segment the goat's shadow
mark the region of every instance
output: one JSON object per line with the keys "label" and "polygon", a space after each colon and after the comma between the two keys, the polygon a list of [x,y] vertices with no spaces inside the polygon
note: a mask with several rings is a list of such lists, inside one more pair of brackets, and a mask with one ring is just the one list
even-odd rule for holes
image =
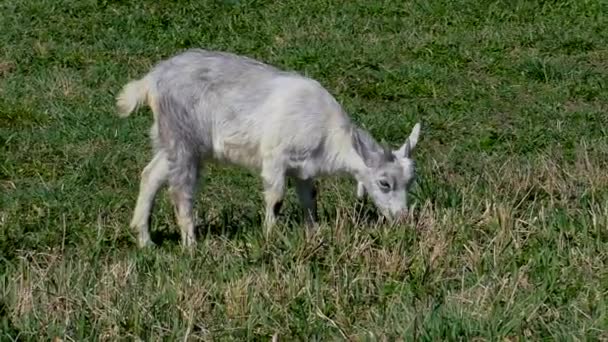
{"label": "goat's shadow", "polygon": [[167,228],[163,229],[150,230],[150,237],[154,244],[161,246],[167,244],[178,244],[181,240],[180,234],[177,230],[173,229]]}
{"label": "goat's shadow", "polygon": [[[261,226],[261,216],[257,213],[248,213],[238,212],[229,208],[223,208],[217,217],[210,219],[204,215],[196,218],[199,222],[195,227],[195,233],[198,240],[204,239],[210,236],[222,236],[226,238],[233,238],[243,232],[252,228]],[[159,245],[168,244],[179,244],[181,240],[181,235],[178,227],[174,224],[170,224],[171,227],[165,227],[151,231],[151,238],[154,243]]]}
{"label": "goat's shadow", "polygon": [[202,239],[211,236],[222,236],[228,238],[232,238],[247,230],[251,230],[252,228],[261,226],[261,216],[256,212],[243,214],[242,212],[238,214],[234,211],[229,209],[223,209],[220,214],[220,217],[210,220],[204,220],[196,226],[197,239]]}
{"label": "goat's shadow", "polygon": [[[223,208],[215,218],[211,219],[203,216],[197,218],[200,222],[195,226],[196,239],[201,240],[211,236],[221,236],[230,239],[235,237],[246,231],[253,229],[262,229],[263,223],[261,213],[257,212],[246,213],[232,208]],[[355,218],[358,225],[373,226],[378,224],[383,218],[367,198],[356,200],[354,208]],[[171,228],[166,226],[161,229],[156,229],[151,232],[151,238],[153,242],[159,245],[168,244],[179,244],[181,240],[180,232],[178,227]],[[295,229],[305,223],[298,206],[291,208],[285,208],[278,214],[278,220],[286,222],[289,229]],[[336,213],[334,209],[327,208],[319,212],[318,220],[321,222],[334,222],[336,218]]]}

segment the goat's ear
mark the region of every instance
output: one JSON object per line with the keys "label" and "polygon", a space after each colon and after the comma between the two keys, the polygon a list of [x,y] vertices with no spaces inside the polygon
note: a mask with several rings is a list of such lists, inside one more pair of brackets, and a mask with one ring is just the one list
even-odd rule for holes
{"label": "goat's ear", "polygon": [[420,131],[420,123],[416,123],[416,124],[413,128],[411,133],[406,141],[399,149],[396,153],[396,155],[402,158],[409,158],[412,152],[416,146],[419,139]]}
{"label": "goat's ear", "polygon": [[380,166],[384,160],[391,157],[390,151],[387,150],[375,142],[375,140],[364,130],[357,128],[353,130],[351,138],[353,146],[356,152],[363,160],[366,166],[371,168]]}

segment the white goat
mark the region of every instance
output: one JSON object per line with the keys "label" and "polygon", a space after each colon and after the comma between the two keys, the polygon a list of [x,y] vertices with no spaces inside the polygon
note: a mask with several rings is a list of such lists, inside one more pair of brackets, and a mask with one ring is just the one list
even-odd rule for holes
{"label": "white goat", "polygon": [[142,173],[139,193],[131,224],[138,232],[139,246],[153,245],[149,233],[149,221],[156,193],[167,181],[181,235],[182,245],[189,246],[195,243],[193,212],[193,199],[201,162],[215,160],[236,164],[260,171],[264,187],[266,235],[270,233],[283,198],[286,176],[292,176],[307,224],[313,224],[316,219],[316,192],[313,179],[318,175],[342,172],[352,175],[358,182],[357,194],[362,196],[365,188],[381,212],[389,218],[401,217],[407,210],[407,192],[414,177],[414,164],[409,155],[419,139],[420,125],[416,124],[403,146],[394,152],[380,145],[365,131],[357,127],[334,98],[316,81],[291,72],[286,72],[252,59],[228,53],[192,49],[160,62],[143,78],[126,84],[116,99],[121,116],[127,116],[145,102],[152,110],[154,121],[150,133],[154,148],[154,156]]}

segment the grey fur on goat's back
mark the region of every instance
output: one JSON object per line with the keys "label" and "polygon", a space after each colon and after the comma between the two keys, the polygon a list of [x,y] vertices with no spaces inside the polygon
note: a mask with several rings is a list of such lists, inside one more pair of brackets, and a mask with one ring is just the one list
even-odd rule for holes
{"label": "grey fur on goat's back", "polygon": [[[346,130],[351,127],[351,122],[337,102],[318,82],[291,72],[282,71],[252,59],[227,53],[193,49],[159,63],[148,75],[151,97],[156,101],[159,113],[157,118],[160,141],[156,145],[170,147],[177,143],[189,146],[202,157],[210,157],[251,167],[259,168],[264,157],[256,152],[261,150],[263,155],[265,149],[281,149],[294,162],[312,156],[322,157],[319,152],[327,141],[327,128],[338,125]],[[292,86],[296,91],[280,90]],[[244,158],[239,151],[247,154],[251,158]],[[328,156],[332,161],[335,156]]]}
{"label": "grey fur on goat's back", "polygon": [[414,173],[409,153],[418,140],[419,125],[415,126],[414,132],[399,151],[393,151],[377,143],[369,133],[355,125],[334,97],[318,82],[293,72],[283,71],[254,59],[225,52],[191,49],[160,62],[142,79],[129,82],[116,98],[122,116],[127,116],[145,102],[152,110],[155,119],[151,131],[155,155],[142,174],[140,193],[131,225],[139,228],[140,245],[149,244],[148,221],[154,197],[161,184],[168,182],[185,245],[194,242],[192,207],[193,194],[201,161],[213,159],[243,166],[260,171],[264,186],[267,230],[275,220],[275,211],[283,197],[286,176],[295,177],[297,192],[307,217],[312,218],[316,213],[314,178],[320,175],[345,172],[353,176],[368,189],[377,206],[386,214],[401,215],[407,206],[405,192]]}

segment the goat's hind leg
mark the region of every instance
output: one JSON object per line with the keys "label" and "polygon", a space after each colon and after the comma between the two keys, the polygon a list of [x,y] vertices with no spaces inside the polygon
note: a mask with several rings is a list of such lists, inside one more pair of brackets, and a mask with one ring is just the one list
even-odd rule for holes
{"label": "goat's hind leg", "polygon": [[155,153],[153,158],[143,170],[141,174],[140,189],[130,226],[138,231],[138,243],[139,247],[151,246],[154,245],[150,237],[149,231],[150,217],[156,194],[166,181],[168,174],[168,162],[166,154],[162,150]]}
{"label": "goat's hind leg", "polygon": [[194,155],[183,151],[170,160],[169,167],[169,182],[171,198],[173,202],[177,221],[180,228],[182,245],[186,247],[190,247],[196,245],[196,240],[193,213],[193,201],[199,174],[199,159]]}

